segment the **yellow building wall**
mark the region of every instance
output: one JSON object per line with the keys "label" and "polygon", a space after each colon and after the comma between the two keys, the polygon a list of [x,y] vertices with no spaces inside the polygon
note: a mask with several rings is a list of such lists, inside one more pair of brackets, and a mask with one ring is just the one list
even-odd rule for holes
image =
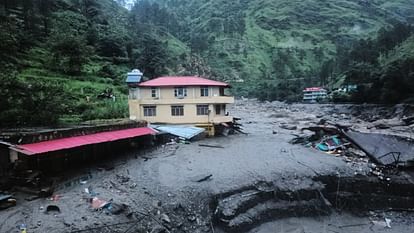
{"label": "yellow building wall", "polygon": [[[156,89],[157,97],[155,98],[151,96],[151,92],[152,88],[148,88],[146,87],[144,88],[140,88],[139,92],[141,93],[139,94],[141,99],[177,99],[174,95],[174,87],[161,87]],[[200,87],[187,87],[187,95],[186,99],[191,99],[198,98],[207,99],[215,97],[218,97],[220,91],[219,87],[209,87],[209,96],[203,96],[202,98],[201,94]]]}
{"label": "yellow building wall", "polygon": [[[205,97],[201,97],[200,87],[187,87],[187,96],[183,98],[178,98],[174,96],[174,87],[163,87],[156,90],[157,94],[155,98],[151,96],[151,88],[140,88],[137,95],[137,100],[129,99],[129,105],[130,119],[135,120],[145,120],[151,123],[189,124],[204,123],[212,123],[231,122],[234,118],[230,116],[225,116],[225,112],[222,110],[220,115],[216,115],[215,106],[217,104],[229,104],[234,103],[234,97],[226,96],[219,96],[220,91],[219,87],[209,87],[209,96]],[[184,106],[184,116],[171,116],[171,105],[180,105]],[[156,106],[156,116],[152,117],[144,116],[143,106]],[[210,112],[209,115],[197,115],[197,105],[201,105],[204,104],[208,104]]]}
{"label": "yellow building wall", "polygon": [[133,120],[140,120],[140,115],[141,115],[140,111],[142,109],[138,106],[140,106],[140,101],[138,100],[130,100],[132,99],[128,100],[129,109],[130,119]]}

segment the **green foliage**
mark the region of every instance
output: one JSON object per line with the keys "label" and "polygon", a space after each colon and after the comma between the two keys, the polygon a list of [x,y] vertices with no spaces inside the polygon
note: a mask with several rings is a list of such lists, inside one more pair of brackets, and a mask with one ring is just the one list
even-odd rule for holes
{"label": "green foliage", "polygon": [[157,28],[162,31],[169,33],[173,35],[179,35],[183,28],[179,25],[177,17],[172,13],[171,13],[164,8],[160,7],[160,5],[156,3],[152,3],[147,0],[139,0],[134,6],[131,10],[130,19],[130,23],[134,26],[136,31],[143,33],[144,31],[151,30]]}
{"label": "green foliage", "polygon": [[62,93],[63,89],[57,82],[23,82],[9,73],[9,75],[0,75],[0,89],[2,90],[0,93],[0,127],[6,127],[30,125],[52,125],[57,123],[59,115],[64,112]]}
{"label": "green foliage", "polygon": [[[299,80],[302,87],[309,85],[328,85],[335,82],[350,62],[348,52],[355,41],[375,36],[379,28],[388,27],[400,20],[413,20],[414,7],[406,0],[387,1],[383,0],[373,1],[335,0],[322,1],[314,0],[301,1],[297,0],[242,0],[230,1],[220,0],[202,1],[182,0],[178,1],[164,0],[153,0],[166,8],[170,14],[174,13],[179,16],[181,27],[188,30],[175,35],[190,46],[193,52],[200,53],[217,77],[227,81],[235,81],[244,80],[246,84],[263,82],[275,86],[282,84],[288,80]],[[244,94],[248,93],[254,96],[262,95],[260,90],[253,85],[243,85],[238,85],[238,94]],[[382,53],[381,49],[369,51],[369,54],[354,54],[366,59],[376,57],[377,53]],[[365,39],[360,46],[371,46]],[[294,94],[298,97],[302,95],[301,88]],[[265,97],[283,96],[276,93]],[[404,34],[405,30],[399,30],[403,32],[394,35]],[[387,36],[383,40],[390,40]]]}
{"label": "green foliage", "polygon": [[19,48],[19,39],[21,36],[18,31],[16,23],[12,20],[8,18],[0,16],[0,53],[0,66],[3,67],[9,66],[17,63],[17,59]]}
{"label": "green foliage", "polygon": [[[381,30],[377,39],[375,40],[362,41],[349,53],[350,65],[345,71],[347,84],[359,84],[358,90],[352,96],[352,100],[358,102],[393,103],[398,103],[414,97],[414,53],[414,36],[409,37],[414,31],[411,26],[398,24],[390,30]],[[371,46],[359,46],[367,43]],[[403,32],[397,35],[398,30]]]}
{"label": "green foliage", "polygon": [[82,73],[82,69],[88,58],[89,52],[91,49],[86,46],[86,41],[79,37],[74,37],[70,35],[66,35],[65,37],[57,37],[60,39],[55,39],[52,43],[51,49],[53,54],[51,62],[51,69],[54,70],[60,71],[66,74],[73,75],[79,75]]}
{"label": "green foliage", "polygon": [[332,101],[338,103],[343,103],[348,102],[351,100],[351,96],[348,93],[338,92],[337,91],[332,93]]}
{"label": "green foliage", "polygon": [[162,75],[166,73],[166,69],[168,58],[166,51],[166,45],[156,39],[149,36],[145,36],[142,42],[143,47],[144,47],[142,51],[136,60],[136,67],[142,67],[142,70],[145,75],[150,78],[154,78]]}
{"label": "green foliage", "polygon": [[82,115],[82,120],[107,119],[120,118],[124,118],[128,117],[128,104],[126,100],[124,99],[120,99],[122,100],[111,101],[113,100],[105,100],[92,105],[86,105],[82,107],[86,109],[85,110]]}
{"label": "green foliage", "polygon": [[[64,122],[73,122],[101,118],[126,117],[128,112],[126,99],[127,89],[124,82],[126,73],[131,70],[130,61],[135,61],[144,49],[143,42],[131,47],[130,55],[137,51],[136,58],[126,57],[127,43],[136,44],[131,38],[134,30],[128,26],[128,12],[117,5],[111,0],[37,0],[33,1],[1,1],[0,6],[0,67],[2,96],[0,117],[1,127],[41,125],[47,125]],[[116,98],[115,102],[97,98],[104,89],[112,89]],[[143,41],[143,37],[136,33],[135,41]],[[153,39],[158,36],[150,33]],[[166,43],[162,42],[163,50]],[[153,62],[154,69],[158,69]],[[163,72],[168,69],[164,67]]]}
{"label": "green foliage", "polygon": [[100,38],[98,43],[99,45],[98,50],[100,54],[101,55],[107,57],[123,57],[125,54],[124,48],[125,43],[123,39],[120,37],[114,34],[108,34],[110,35],[106,35],[101,38]]}

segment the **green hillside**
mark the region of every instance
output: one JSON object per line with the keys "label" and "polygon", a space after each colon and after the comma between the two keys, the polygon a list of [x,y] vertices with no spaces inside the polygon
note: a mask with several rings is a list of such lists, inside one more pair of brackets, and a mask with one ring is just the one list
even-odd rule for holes
{"label": "green hillside", "polygon": [[[361,38],[374,37],[380,28],[389,27],[397,21],[413,21],[414,9],[413,1],[407,0],[394,1],[330,0],[326,1],[310,0],[249,0],[226,1],[222,0],[202,1],[180,0],[154,0],[170,9],[188,30],[180,39],[190,44],[196,44],[192,48],[202,54],[214,71],[215,75],[228,81],[236,81],[237,93],[243,95],[258,94],[262,86],[275,85],[290,85],[297,89],[307,85],[326,85],[330,81],[320,77],[322,67],[334,63],[338,47],[350,47],[354,41]],[[207,44],[201,45],[192,41],[205,41]],[[257,89],[251,88],[256,85]]]}
{"label": "green hillside", "polygon": [[[0,10],[0,74],[2,94],[0,94],[0,116],[1,126],[11,127],[15,125],[43,125],[73,123],[86,120],[128,117],[127,96],[128,92],[124,82],[126,73],[136,66],[154,76],[174,72],[182,60],[189,59],[185,55],[188,50],[187,46],[167,33],[163,33],[155,29],[147,30],[138,22],[131,22],[132,14],[111,0],[40,0],[30,1],[21,0],[17,1],[3,1]],[[116,98],[104,98],[112,95]]]}
{"label": "green hillside", "polygon": [[[369,44],[372,46],[357,47],[352,51],[350,56],[354,62],[350,63],[345,73],[345,82],[358,84],[358,90],[350,96],[350,100],[357,102],[390,103],[392,104],[405,102],[406,103],[414,103],[414,97],[414,37],[411,32],[410,37],[401,40],[401,42],[384,52],[376,52],[384,49],[382,41],[384,37],[380,37],[375,40],[366,41],[361,44]],[[404,33],[399,30],[399,35],[395,32],[390,33],[389,35],[399,36]],[[359,56],[364,53],[364,57]]]}

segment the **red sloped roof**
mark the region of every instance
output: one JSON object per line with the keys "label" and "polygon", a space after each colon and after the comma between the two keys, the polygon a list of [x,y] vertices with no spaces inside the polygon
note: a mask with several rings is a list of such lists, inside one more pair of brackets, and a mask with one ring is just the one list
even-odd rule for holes
{"label": "red sloped roof", "polygon": [[304,91],[317,91],[326,90],[322,87],[307,87],[309,88],[305,88]]}
{"label": "red sloped roof", "polygon": [[140,128],[134,128],[122,130],[112,131],[80,136],[59,139],[29,144],[25,144],[16,146],[15,149],[22,153],[29,155],[41,154],[43,153],[68,149],[74,148],[82,146],[106,142],[114,141],[142,136],[146,135],[155,134],[155,132],[153,129],[146,127]]}
{"label": "red sloped roof", "polygon": [[172,86],[220,86],[225,87],[229,86],[227,83],[211,80],[195,76],[168,76],[164,77],[161,77],[140,83],[139,86],[146,87]]}

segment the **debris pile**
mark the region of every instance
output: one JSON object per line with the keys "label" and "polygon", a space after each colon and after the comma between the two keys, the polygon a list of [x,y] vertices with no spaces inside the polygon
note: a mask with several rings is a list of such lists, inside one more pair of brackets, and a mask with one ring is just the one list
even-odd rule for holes
{"label": "debris pile", "polygon": [[313,132],[313,135],[298,135],[289,142],[292,144],[301,144],[332,155],[343,157],[346,162],[353,165],[358,164],[365,164],[369,168],[367,174],[375,176],[384,181],[390,182],[392,175],[396,175],[402,167],[410,167],[414,165],[414,144],[412,139],[399,136],[370,133],[363,133],[351,130],[346,127],[338,125],[319,125],[302,128],[302,132],[306,130]]}
{"label": "debris pile", "polygon": [[368,159],[366,153],[360,149],[360,148],[353,144],[345,137],[343,135],[340,128],[332,126],[314,126],[310,127],[302,128],[302,132],[306,130],[314,133],[311,135],[298,135],[289,142],[292,144],[301,144],[332,155],[339,156],[343,157],[346,162],[368,162]]}
{"label": "debris pile", "polygon": [[12,195],[8,195],[2,194],[0,192],[0,210],[2,210],[15,206],[17,201],[16,202],[16,198],[15,200]]}

